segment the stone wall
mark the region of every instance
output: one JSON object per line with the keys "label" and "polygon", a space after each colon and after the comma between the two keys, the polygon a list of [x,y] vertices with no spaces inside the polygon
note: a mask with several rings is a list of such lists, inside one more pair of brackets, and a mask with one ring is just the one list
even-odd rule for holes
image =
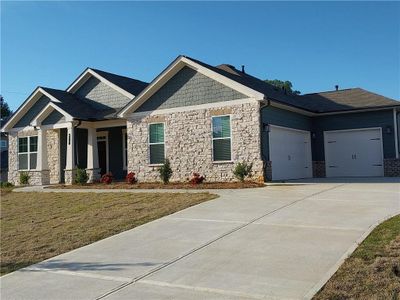
{"label": "stone wall", "polygon": [[[30,185],[42,185],[52,183],[59,183],[59,159],[60,155],[59,150],[59,130],[49,130],[46,132],[47,138],[47,148],[48,170],[37,171],[35,170],[27,171],[30,177],[29,182]],[[13,133],[9,133],[9,162],[8,181],[16,185],[20,185],[20,172],[18,169],[18,137],[32,136],[37,135],[37,131],[33,130],[21,131],[17,134]],[[38,149],[40,152],[40,145]]]}
{"label": "stone wall", "polygon": [[313,161],[312,163],[313,173],[313,177],[316,178],[321,178],[326,177],[325,161]]}
{"label": "stone wall", "polygon": [[55,184],[60,182],[60,157],[59,134],[59,130],[47,130],[46,134],[47,138],[47,154],[49,173],[49,178],[50,184]]}
{"label": "stone wall", "polygon": [[[171,181],[187,181],[194,171],[206,176],[207,181],[230,181],[235,180],[232,170],[237,162],[245,161],[253,163],[253,174],[255,179],[263,176],[263,165],[260,148],[260,125],[259,102],[252,102],[233,106],[209,109],[202,109],[171,113],[163,115],[149,116],[128,120],[127,124],[128,146],[128,172],[136,172],[139,181],[159,181],[158,166],[149,166],[148,128],[148,124],[152,122],[165,122],[165,141],[166,155],[170,160],[172,168],[174,172]],[[212,135],[211,116],[222,114],[231,114],[232,155],[233,162],[227,163],[216,163],[212,161]]]}
{"label": "stone wall", "polygon": [[395,158],[391,159],[385,159],[384,162],[384,176],[391,177],[400,177],[400,159],[396,159]]}

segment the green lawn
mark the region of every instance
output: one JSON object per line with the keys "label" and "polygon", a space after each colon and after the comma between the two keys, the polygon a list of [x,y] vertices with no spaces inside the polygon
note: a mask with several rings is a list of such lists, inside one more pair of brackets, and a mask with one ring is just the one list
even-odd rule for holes
{"label": "green lawn", "polygon": [[381,224],[373,231],[344,263],[334,275],[313,299],[363,299],[400,299],[400,214]]}
{"label": "green lawn", "polygon": [[1,275],[5,274],[79,247],[135,227],[196,204],[215,198],[217,196],[207,193],[102,193],[17,193],[1,189],[1,208],[0,213],[1,239]]}

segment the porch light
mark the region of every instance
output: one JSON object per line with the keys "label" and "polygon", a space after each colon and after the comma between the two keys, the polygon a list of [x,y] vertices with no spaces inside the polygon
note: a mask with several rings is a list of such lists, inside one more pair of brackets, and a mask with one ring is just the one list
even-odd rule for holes
{"label": "porch light", "polygon": [[392,128],[389,124],[387,127],[386,125],[386,132],[387,134],[391,134],[392,132]]}
{"label": "porch light", "polygon": [[316,139],[316,133],[315,132],[311,132],[311,137],[312,139]]}
{"label": "porch light", "polygon": [[263,123],[263,131],[266,132],[270,132],[270,128],[269,124],[265,123]]}

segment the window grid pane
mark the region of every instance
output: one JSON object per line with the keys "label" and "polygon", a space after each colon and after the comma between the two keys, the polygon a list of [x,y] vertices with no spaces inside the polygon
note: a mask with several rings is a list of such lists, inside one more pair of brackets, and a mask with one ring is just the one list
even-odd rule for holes
{"label": "window grid pane", "polygon": [[164,141],[164,124],[162,123],[158,123],[156,124],[151,124],[149,125],[150,137],[150,143],[163,143]]}
{"label": "window grid pane", "polygon": [[28,154],[24,153],[26,154],[19,154],[18,157],[18,167],[20,170],[24,170],[28,169]]}
{"label": "window grid pane", "polygon": [[30,169],[36,169],[37,161],[37,153],[31,153],[30,156]]}
{"label": "window grid pane", "polygon": [[28,148],[30,148],[30,152],[36,152],[37,150],[38,137],[36,136],[34,137],[30,137],[29,140],[30,147]]}
{"label": "window grid pane", "polygon": [[19,138],[18,141],[18,152],[20,153],[24,153],[28,152],[28,138],[26,137],[22,138]]}
{"label": "window grid pane", "polygon": [[150,164],[160,164],[164,163],[165,159],[164,154],[165,154],[164,149],[164,144],[152,144],[154,145],[150,145]]}
{"label": "window grid pane", "polygon": [[225,139],[217,139],[213,141],[213,155],[214,161],[230,161],[231,159],[231,140],[232,139],[229,138]]}
{"label": "window grid pane", "polygon": [[221,117],[214,117],[213,120],[213,138],[226,138],[230,137],[230,116],[223,116]]}

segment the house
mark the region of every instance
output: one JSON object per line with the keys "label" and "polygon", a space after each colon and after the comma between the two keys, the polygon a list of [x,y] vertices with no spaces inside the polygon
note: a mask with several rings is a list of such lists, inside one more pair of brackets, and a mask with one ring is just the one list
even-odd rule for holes
{"label": "house", "polygon": [[89,68],[82,73],[65,91],[39,87],[33,92],[4,126],[2,130],[9,133],[9,180],[18,184],[20,171],[28,171],[31,175],[31,184],[72,183],[76,167],[86,168],[91,180],[97,180],[100,175],[110,171],[117,178],[122,179],[128,171],[134,171],[140,181],[158,181],[158,167],[169,157],[173,171],[172,181],[186,181],[194,171],[205,175],[208,181],[227,181],[235,179],[231,171],[236,163],[244,161],[253,163],[253,173],[255,178],[270,180],[280,180],[296,178],[352,176],[400,176],[399,139],[399,118],[400,102],[357,88],[301,95],[295,95],[279,89],[230,65],[211,66],[200,61],[184,56],[179,56],[149,84],[141,81]]}

